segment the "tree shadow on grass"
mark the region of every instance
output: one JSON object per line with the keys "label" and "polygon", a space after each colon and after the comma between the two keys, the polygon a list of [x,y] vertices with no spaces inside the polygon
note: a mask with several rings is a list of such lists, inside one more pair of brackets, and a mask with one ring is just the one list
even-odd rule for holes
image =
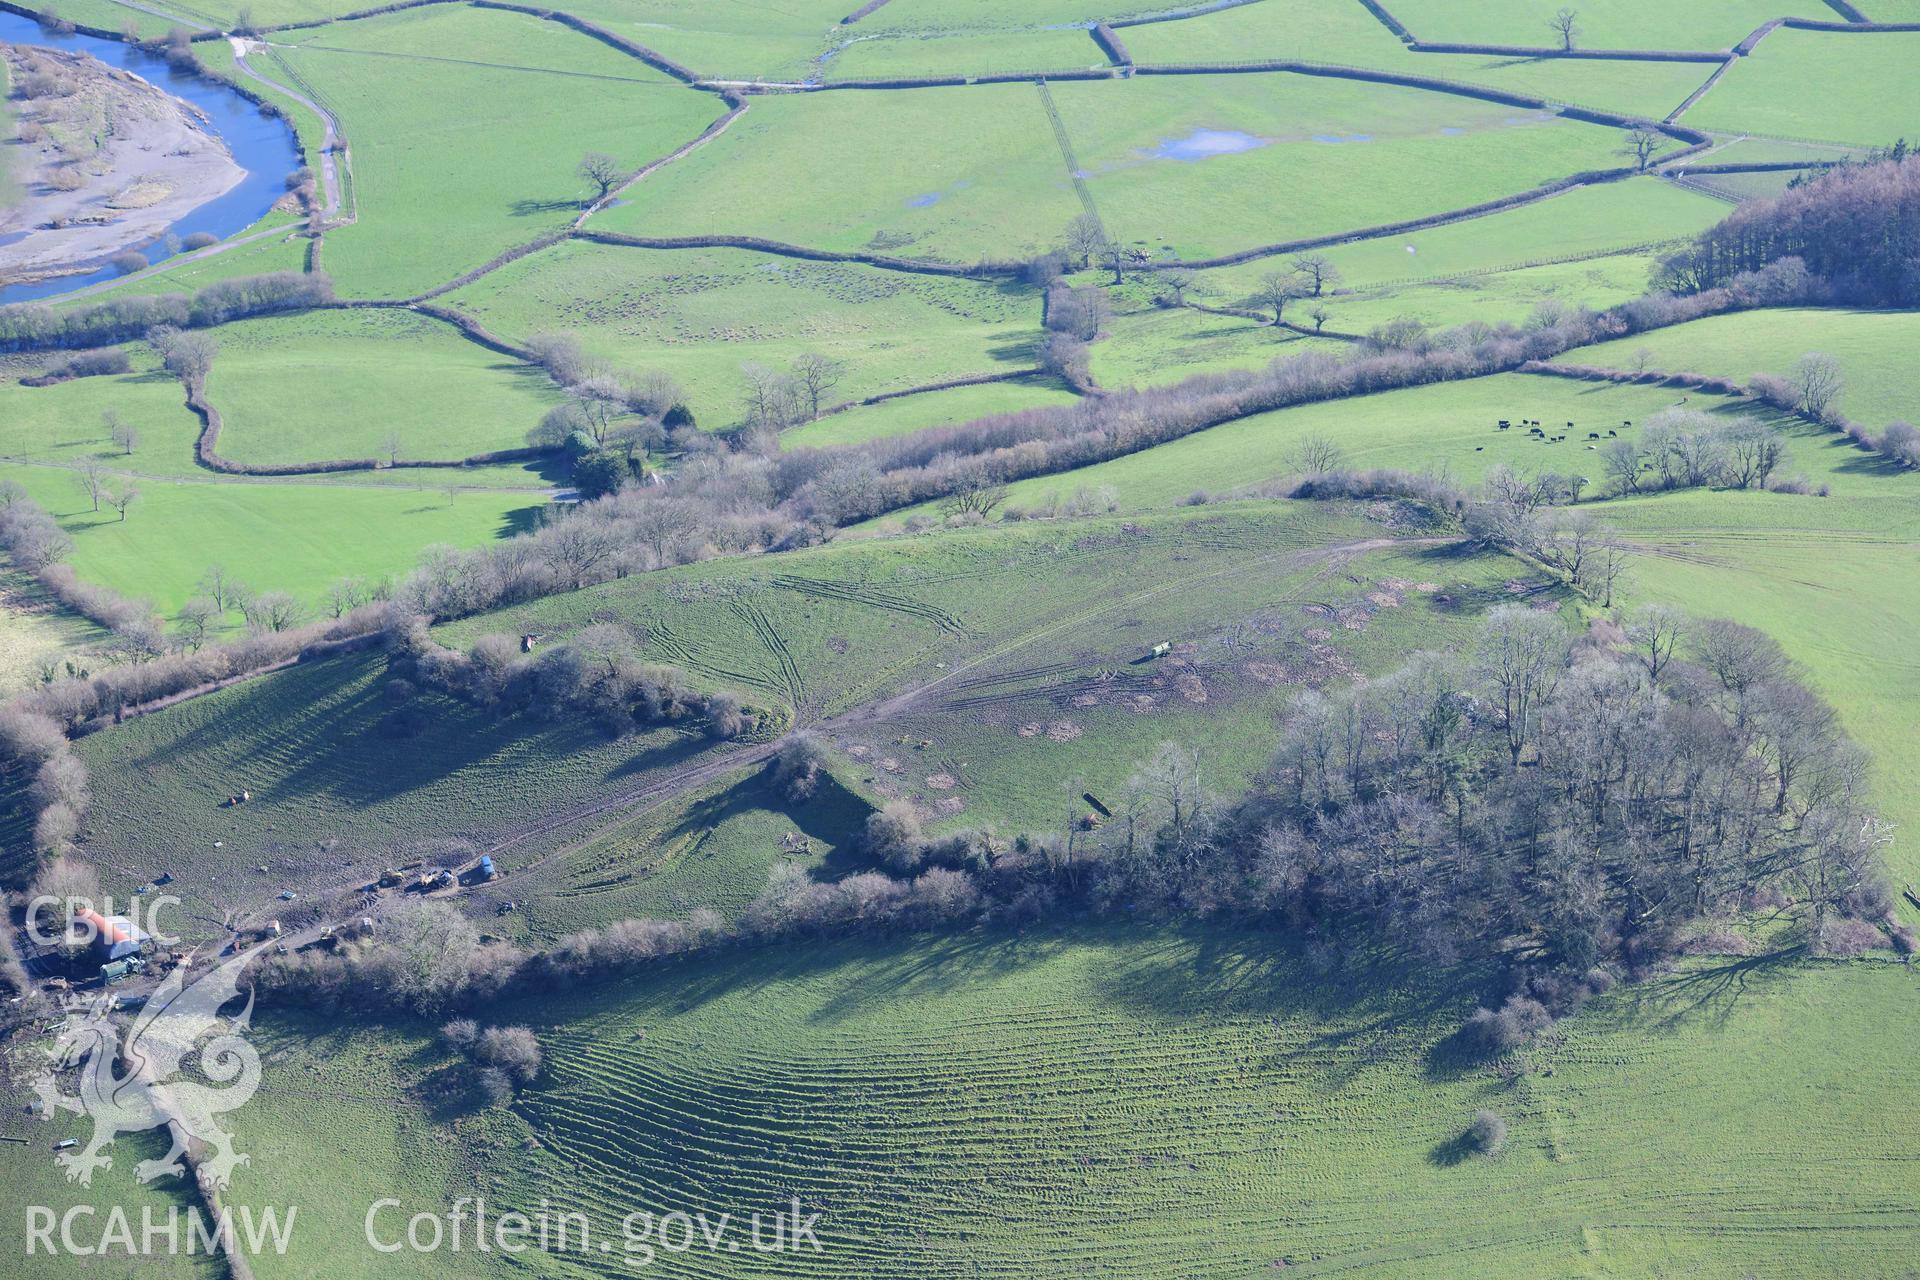
{"label": "tree shadow on grass", "polygon": [[583,207],[577,199],[542,200],[522,199],[512,202],[509,206],[510,213],[516,217],[526,217],[558,212],[577,212]]}
{"label": "tree shadow on grass", "polygon": [[546,508],[542,506],[529,506],[512,509],[503,514],[495,536],[501,539],[508,539],[537,531],[540,527]]}
{"label": "tree shadow on grass", "polygon": [[1451,1168],[1466,1162],[1478,1154],[1478,1149],[1464,1131],[1436,1144],[1428,1151],[1427,1158],[1429,1163],[1442,1168]]}
{"label": "tree shadow on grass", "polygon": [[1715,1028],[1726,1025],[1742,1001],[1761,984],[1786,977],[1807,954],[1805,946],[1798,944],[1759,955],[1717,958],[1689,966],[1676,973],[1627,988],[1620,999],[1625,1011],[1646,1025],[1671,1032],[1699,1019],[1705,1019]]}

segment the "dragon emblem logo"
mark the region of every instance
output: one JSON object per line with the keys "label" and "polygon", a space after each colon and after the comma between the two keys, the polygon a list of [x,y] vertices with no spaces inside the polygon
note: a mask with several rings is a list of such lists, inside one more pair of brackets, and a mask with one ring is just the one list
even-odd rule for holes
{"label": "dragon emblem logo", "polygon": [[[241,952],[189,984],[185,965],[173,969],[139,1012],[123,1039],[108,1014],[115,998],[106,995],[70,1011],[35,1085],[45,1115],[61,1110],[92,1118],[95,1127],[90,1143],[56,1156],[70,1181],[89,1186],[95,1171],[112,1166],[106,1150],[118,1135],[168,1126],[173,1146],[160,1159],[139,1161],[134,1172],[142,1184],[165,1175],[186,1176],[187,1141],[197,1141],[206,1153],[198,1162],[202,1175],[216,1189],[226,1188],[236,1167],[248,1161],[216,1118],[250,1101],[262,1075],[258,1053],[244,1038],[253,1008],[252,988],[240,1012],[224,1017],[219,1011],[239,996],[241,974],[260,947]],[[59,1073],[78,1066],[78,1095],[63,1093]],[[179,1079],[183,1067],[197,1055],[197,1078]]]}

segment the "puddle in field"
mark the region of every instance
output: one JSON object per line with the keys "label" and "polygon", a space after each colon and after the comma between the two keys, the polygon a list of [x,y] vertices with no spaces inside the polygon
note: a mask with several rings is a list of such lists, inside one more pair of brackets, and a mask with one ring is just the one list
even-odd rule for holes
{"label": "puddle in field", "polygon": [[1150,153],[1157,158],[1191,162],[1222,155],[1241,153],[1268,145],[1272,140],[1235,130],[1196,129],[1185,138],[1164,140]]}
{"label": "puddle in field", "polygon": [[940,201],[943,193],[939,192],[930,192],[909,198],[904,202],[907,206],[915,208],[924,208],[932,206]]}
{"label": "puddle in field", "polygon": [[1452,126],[1441,127],[1439,131],[1441,136],[1462,136],[1466,133],[1465,129]]}

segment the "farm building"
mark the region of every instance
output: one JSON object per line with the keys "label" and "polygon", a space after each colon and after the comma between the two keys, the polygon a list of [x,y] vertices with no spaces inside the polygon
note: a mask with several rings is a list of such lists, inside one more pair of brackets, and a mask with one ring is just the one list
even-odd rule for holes
{"label": "farm building", "polygon": [[74,929],[90,937],[95,951],[104,961],[116,961],[139,952],[148,937],[122,916],[106,918],[89,907],[74,914]]}

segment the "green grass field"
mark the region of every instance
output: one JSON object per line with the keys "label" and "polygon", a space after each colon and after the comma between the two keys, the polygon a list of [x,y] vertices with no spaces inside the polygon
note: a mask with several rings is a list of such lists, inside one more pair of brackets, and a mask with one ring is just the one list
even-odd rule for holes
{"label": "green grass field", "polygon": [[813,447],[852,443],[1024,409],[1072,403],[1079,397],[1051,380],[1037,378],[920,394],[874,405],[857,407],[793,429],[781,437],[785,448]]}
{"label": "green grass field", "polygon": [[[199,421],[185,409],[180,387],[141,345],[130,348],[135,369],[127,375],[80,379],[42,388],[23,388],[16,378],[45,366],[31,357],[18,357],[0,384],[0,476],[17,482],[59,519],[76,541],[72,564],[82,576],[155,603],[168,616],[195,593],[195,582],[217,560],[259,590],[287,589],[316,606],[325,587],[342,577],[399,577],[435,542],[468,546],[530,526],[558,478],[528,467],[408,470],[269,481],[214,475],[194,463]],[[249,461],[380,454],[385,424],[400,420],[405,456],[428,443],[460,452],[516,445],[554,394],[542,375],[500,368],[505,361],[418,317],[358,312],[263,319],[225,327],[211,387],[229,420],[221,450]],[[123,522],[110,507],[95,513],[82,483],[81,468],[102,466],[111,482],[141,491]],[[139,440],[130,456],[112,444],[105,413],[135,427]],[[343,387],[368,408],[392,407],[390,417],[341,412]],[[438,438],[421,431],[451,404],[464,407]],[[422,362],[401,379],[389,363],[410,347]],[[305,348],[304,361],[289,358],[288,335]]]}
{"label": "green grass field", "polygon": [[1091,347],[1091,370],[1100,386],[1112,388],[1170,383],[1205,372],[1259,367],[1275,359],[1295,356],[1311,350],[1338,351],[1341,345],[1329,340],[1318,340],[1256,320],[1178,308],[1147,308],[1115,315],[1102,338]]}
{"label": "green grass field", "polygon": [[1404,70],[1409,62],[1414,73],[1561,103],[1567,103],[1658,121],[1679,107],[1716,69],[1713,64],[1697,62],[1519,58],[1503,55],[1464,54],[1436,54],[1398,60],[1393,69]]}
{"label": "green grass field", "polygon": [[452,294],[448,301],[502,335],[523,339],[541,332],[574,333],[588,350],[625,369],[667,371],[681,383],[700,424],[718,427],[738,421],[745,385],[741,366],[752,363],[784,369],[803,353],[822,354],[844,365],[846,374],[828,398],[834,403],[964,376],[1032,367],[1040,334],[1038,291],[1011,284],[902,274],[849,264],[816,263],[739,250],[644,250],[573,242],[527,257]]}
{"label": "green grass field", "polygon": [[65,654],[94,645],[106,637],[99,628],[61,608],[34,582],[19,572],[10,571],[0,578],[0,696],[11,696],[39,681],[43,662],[56,662]]}
{"label": "green grass field", "polygon": [[[1703,51],[1728,50],[1767,21],[1789,15],[1831,22],[1835,12],[1818,0],[1723,0],[1713,5],[1666,5],[1654,0],[1621,0],[1604,6],[1576,9],[1578,20],[1576,44],[1583,48],[1652,49]],[[1559,48],[1560,34],[1549,23],[1561,6],[1544,0],[1398,0],[1389,7],[1417,38],[1431,42],[1481,43],[1546,48]]]}
{"label": "green grass field", "polygon": [[[1277,1269],[1390,1277],[1456,1272],[1492,1277],[1692,1274],[1710,1278],[1904,1275],[1914,1212],[1903,1192],[1917,1109],[1903,1045],[1915,1021],[1913,976],[1896,965],[1707,960],[1598,1002],[1532,1052],[1516,1078],[1435,1066],[1434,1050],[1473,1001],[1472,975],[1419,974],[1360,959],[1320,973],[1273,935],[1115,927],[817,946],[681,963],[598,994],[556,993],[491,1011],[501,1021],[532,1021],[547,1046],[548,1071],[511,1111],[437,1116],[415,1099],[446,1060],[424,1027],[361,1033],[298,1016],[263,1020],[270,1064],[259,1096],[235,1121],[256,1162],[239,1175],[240,1203],[302,1203],[308,1253],[254,1263],[262,1278],[307,1274],[322,1239],[330,1275],[391,1275],[391,1263],[362,1244],[366,1206],[400,1183],[410,1211],[444,1211],[450,1196],[485,1191],[497,1212],[551,1203],[584,1212],[618,1241],[618,1220],[637,1208],[747,1214],[798,1198],[819,1220],[820,1254],[660,1256],[663,1274],[848,1276],[911,1270],[916,1275],[1266,1275]],[[1457,1159],[1449,1144],[1482,1106],[1509,1120],[1510,1144],[1498,1159]],[[462,1255],[460,1275],[573,1274],[578,1262],[530,1254]]]}
{"label": "green grass field", "polygon": [[543,371],[476,345],[442,322],[404,311],[351,311],[251,320],[221,328],[221,353],[208,380],[208,394],[226,423],[220,441],[223,454],[243,463],[289,463],[331,458],[388,458],[388,434],[397,434],[401,460],[457,459],[492,450],[523,447],[527,433],[562,395]]}
{"label": "green grass field", "polygon": [[[1677,401],[1679,394],[1664,388],[1587,384],[1549,377],[1513,374],[1301,406],[1242,419],[1115,460],[1065,473],[1031,478],[1010,486],[1008,502],[1028,509],[1051,499],[1066,500],[1077,491],[1111,489],[1123,510],[1167,507],[1198,491],[1225,494],[1241,487],[1281,479],[1298,470],[1293,458],[1303,438],[1325,436],[1339,443],[1349,466],[1391,467],[1451,476],[1457,483],[1476,484],[1486,470],[1501,462],[1523,472],[1551,469],[1600,481],[1597,451],[1588,451],[1587,444],[1604,444],[1609,429],[1631,437],[1635,429],[1620,424],[1646,418]],[[1495,425],[1500,420],[1536,419],[1555,427],[1565,442],[1544,445],[1519,428],[1499,432]],[[1589,431],[1600,433],[1602,441],[1586,441]]]}
{"label": "green grass field", "polygon": [[1307,0],[1292,4],[1253,3],[1175,21],[1124,28],[1120,35],[1137,62],[1145,64],[1202,64],[1287,59],[1367,66],[1390,66],[1428,75],[1416,66],[1406,67],[1410,60],[1403,44],[1359,4],[1328,0]]}
{"label": "green grass field", "polygon": [[1479,272],[1392,285],[1368,287],[1295,307],[1294,322],[1312,324],[1309,312],[1318,304],[1329,312],[1328,328],[1365,335],[1374,326],[1408,315],[1440,327],[1474,322],[1523,325],[1539,306],[1606,308],[1643,294],[1657,253],[1642,251],[1504,271]]}
{"label": "green grass field", "polygon": [[[1681,239],[1705,229],[1724,216],[1727,205],[1652,177],[1585,186],[1493,214],[1413,232],[1320,250],[1339,270],[1343,289],[1383,289],[1427,280],[1469,276],[1501,269],[1519,269],[1539,263],[1606,254]],[[1248,296],[1264,274],[1287,265],[1285,259],[1267,259],[1207,272],[1202,280],[1222,296]]]}
{"label": "green grass field", "polygon": [[904,77],[1002,74],[1035,71],[1059,71],[1106,67],[1109,61],[1084,31],[1069,29],[1044,29],[1005,34],[922,35],[915,33],[865,34],[859,27],[820,65],[826,81]]}
{"label": "green grass field", "polygon": [[1844,412],[1876,430],[1895,420],[1920,421],[1920,383],[1905,355],[1920,338],[1920,313],[1782,309],[1753,311],[1708,319],[1567,353],[1565,362],[1628,368],[1642,347],[1652,353],[1652,368],[1709,373],[1744,381],[1757,373],[1787,374],[1798,360],[1810,352],[1830,353],[1841,362],[1846,382],[1838,404]]}
{"label": "green grass field", "polygon": [[496,11],[436,7],[298,34],[274,57],[301,77],[339,114],[354,145],[354,171],[360,221],[328,236],[326,266],[344,293],[365,296],[406,296],[442,284],[508,248],[564,226],[578,213],[585,188],[574,170],[584,152],[605,151],[630,170],[664,156],[699,134],[722,111],[716,98],[691,91],[630,57],[554,23]]}
{"label": "green grass field", "polygon": [[1877,33],[1865,35],[1780,29],[1767,37],[1750,56],[1739,63],[1684,116],[1689,126],[1867,146],[1889,146],[1898,138],[1920,134],[1920,91],[1909,72],[1920,53],[1920,33]]}
{"label": "green grass field", "polygon": [[74,536],[73,567],[83,576],[132,597],[150,600],[169,616],[196,593],[195,585],[211,564],[220,563],[258,590],[284,589],[317,607],[324,588],[343,577],[399,578],[416,565],[424,548],[438,544],[468,546],[531,527],[546,499],[540,493],[379,485],[135,481],[141,495],[123,521],[112,509],[92,513],[71,473],[23,470],[17,473],[31,495],[49,509]]}
{"label": "green grass field", "polygon": [[[1050,90],[1089,191],[1113,238],[1192,258],[1469,205],[1581,170],[1616,164],[1614,130],[1541,118],[1471,99],[1355,82],[1277,75],[1259,78],[1258,92],[1228,93],[1234,78],[1196,77],[1054,84]],[[992,85],[885,93],[860,91],[768,98],[711,145],[647,179],[626,204],[595,220],[612,230],[664,235],[724,231],[766,235],[834,249],[874,247],[953,260],[1028,254],[1050,245],[1080,209],[1041,97],[1031,85]],[[1195,161],[1160,158],[1155,152],[1198,131],[1243,132],[1252,149]],[[778,174],[803,154],[814,171],[834,174],[832,186],[786,185]],[[1249,196],[1268,186],[1325,192],[1333,198],[1277,204]],[[759,193],[746,208],[735,197],[742,188]]]}

